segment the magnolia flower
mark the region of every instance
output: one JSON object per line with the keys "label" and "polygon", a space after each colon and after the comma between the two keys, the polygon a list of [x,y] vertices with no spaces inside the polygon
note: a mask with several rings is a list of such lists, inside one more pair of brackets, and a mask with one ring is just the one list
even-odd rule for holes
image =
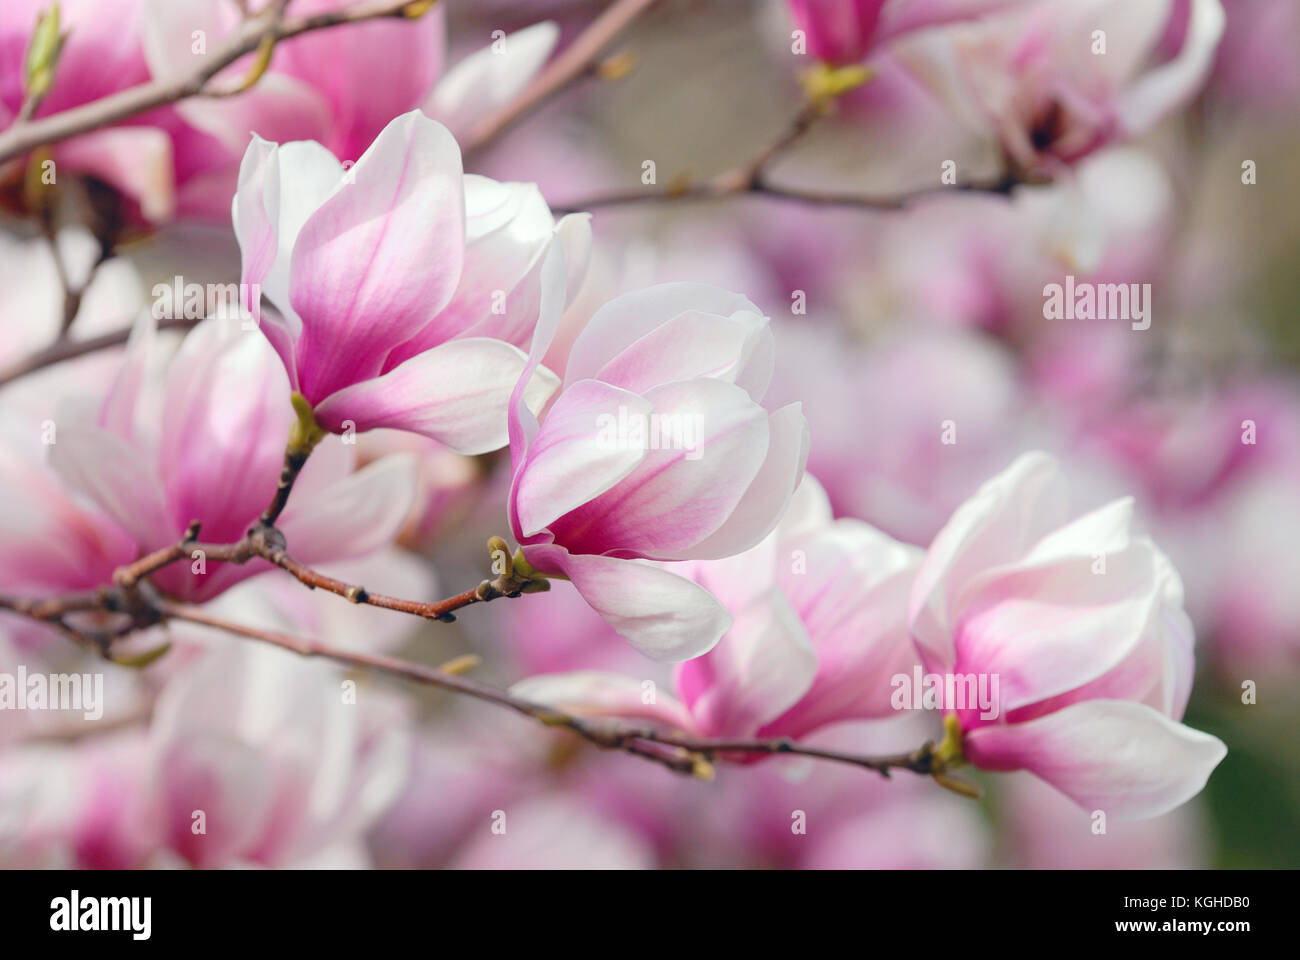
{"label": "magnolia flower", "polygon": [[823,62],[833,65],[842,65],[861,61],[876,47],[913,30],[968,18],[1024,0],[786,0],[797,29],[804,31],[810,51]]}
{"label": "magnolia flower", "polygon": [[0,865],[7,869],[132,869],[143,865],[154,846],[152,822],[144,788],[148,757],[148,746],[137,730],[80,738],[70,743],[36,743],[7,747],[0,752],[5,775],[0,781]]}
{"label": "magnolia flower", "polygon": [[658,694],[646,703],[641,679],[590,671],[534,677],[517,684],[514,690],[525,698],[595,713],[654,719],[670,727],[710,737],[801,737],[836,722],[891,717],[891,677],[910,672],[917,659],[905,622],[906,596],[922,551],[894,541],[858,520],[832,520],[827,496],[813,478],[806,476],[779,528],[755,548],[732,558],[680,566],[728,608],[735,621],[711,651],[677,666],[674,684],[678,697]]}
{"label": "magnolia flower", "polygon": [[[148,221],[168,220],[176,208],[176,172],[202,164],[208,138],[185,124],[172,107],[162,107],[119,123],[65,140],[49,149],[61,184],[65,174],[88,176],[113,187]],[[145,0],[60,0],[58,26],[66,38],[50,73],[50,85],[34,115],[39,118],[73,108],[151,80],[140,39],[145,17]],[[52,0],[7,0],[0,8],[0,49],[6,50],[4,82],[0,84],[0,131],[12,125],[20,113],[27,94],[22,68],[38,19],[51,16]]]}
{"label": "magnolia flower", "polygon": [[565,272],[563,253],[557,248],[543,268],[541,316],[528,364],[510,403],[511,489],[508,515],[525,563],[540,574],[565,576],[613,628],[650,657],[680,661],[707,651],[729,627],[731,617],[703,587],[648,561],[723,558],[751,548],[774,529],[801,477],[808,447],[807,425],[797,403],[770,413],[759,404],[771,377],[775,355],[766,317],[745,297],[700,284],[665,284],[621,296],[600,308],[570,350],[562,391],[540,424],[523,404],[524,389],[554,333],[562,304]]}
{"label": "magnolia flower", "polygon": [[908,607],[912,633],[927,670],[935,674],[999,676],[1000,701],[996,719],[970,707],[949,713],[960,726],[963,756],[978,767],[993,770],[1030,770],[1084,807],[1121,820],[1159,816],[1195,795],[1227,751],[1221,740],[1179,724],[1190,692],[1193,673],[1193,635],[1178,574],[1148,538],[1131,534],[1132,499],[1121,499],[1068,522],[1064,478],[1056,462],[1044,454],[1023,456],[960,507],[935,539],[915,579]]}
{"label": "magnolia flower", "polygon": [[[555,23],[542,22],[499,39],[445,71],[447,39],[443,5],[439,4],[417,19],[385,18],[302,34],[279,43],[269,64],[254,86],[233,98],[190,98],[177,105],[176,111],[209,139],[206,167],[181,187],[181,212],[210,218],[226,216],[240,158],[253,132],[274,141],[315,140],[343,161],[355,161],[392,119],[417,107],[446,124],[459,136],[469,131],[471,124],[514,97],[541,68],[559,37]],[[154,78],[175,78],[191,74],[201,57],[223,43],[238,28],[243,16],[236,4],[201,0],[142,0],[147,4],[142,43]],[[233,87],[255,69],[256,56],[250,53],[214,78],[213,85]],[[347,0],[295,0],[290,13],[296,19],[347,7]],[[266,4],[252,2],[254,14]]]}
{"label": "magnolia flower", "polygon": [[1194,96],[1210,71],[1224,24],[1224,12],[1219,0],[1191,0],[1190,20],[1173,57],[1161,60],[1159,48],[1175,8],[1175,0],[1080,0],[1066,4],[1041,0],[1031,5],[985,21],[918,36],[897,51],[900,58],[972,128],[993,134],[1021,175],[1049,175],[1113,141],[1141,133]]}
{"label": "magnolia flower", "polygon": [[[554,238],[569,246],[576,287],[589,240],[586,217],[567,218],[557,225],[533,187],[462,177],[460,151],[447,129],[415,110],[392,121],[348,172],[326,148],[311,142],[278,145],[255,138],[244,158],[232,211],[242,252],[247,305],[282,360],[293,391],[302,395],[320,427],[338,433],[388,427],[415,431],[469,455],[490,451],[506,443],[506,403],[526,361],[520,348],[536,319],[542,258]],[[525,389],[529,406],[536,409],[554,389],[558,379],[542,368]],[[262,289],[281,315],[263,312],[254,291]]]}
{"label": "magnolia flower", "polygon": [[[230,645],[224,637],[213,637],[202,654],[168,683],[160,697],[149,729],[149,773],[160,844],[196,867],[251,863],[269,865],[366,866],[362,835],[399,795],[410,768],[409,711],[401,698],[373,689],[349,702],[345,674],[335,663],[305,662],[295,655],[256,644]],[[335,618],[329,596],[302,600],[304,592],[296,582],[264,579],[246,584],[220,598],[217,609],[237,620],[279,630],[302,629],[304,603],[316,607],[314,633],[331,645],[356,647],[361,633],[352,622]],[[388,648],[409,629],[409,619],[397,616],[367,624],[367,641]],[[194,810],[205,811],[206,834],[193,831]],[[207,631],[187,630],[187,641]]]}
{"label": "magnolia flower", "polygon": [[136,548],[133,540],[108,514],[81,500],[63,485],[45,460],[46,449],[32,439],[40,436],[29,429],[20,431],[8,420],[0,426],[0,482],[6,494],[0,502],[0,581],[9,589],[19,589],[36,596],[43,591],[61,591],[92,588],[110,581],[114,569],[135,559]]}
{"label": "magnolia flower", "polygon": [[[60,439],[59,400],[76,392],[107,391],[121,368],[121,356],[104,351],[25,375],[0,388],[4,416],[0,420],[0,485],[6,493],[0,500],[0,581],[6,589],[30,595],[92,588],[110,581],[113,570],[135,558],[135,542],[111,517],[64,486],[49,465],[48,456]],[[64,296],[54,258],[47,243],[0,236],[0,287],[7,291],[0,309],[0,366],[16,362],[60,338]],[[143,302],[139,277],[124,259],[105,262],[85,290],[70,337],[77,339],[103,334],[120,324],[120,313]],[[58,236],[58,248],[73,283],[84,283],[98,248],[92,237],[79,230],[66,230]],[[46,628],[27,622],[24,628],[44,632]]]}
{"label": "magnolia flower", "polygon": [[[141,553],[176,543],[192,521],[200,521],[202,538],[212,543],[238,540],[255,521],[274,495],[293,411],[282,401],[289,388],[283,370],[263,337],[212,318],[193,329],[165,369],[149,362],[154,344],[150,322],[139,324],[123,367],[99,409],[89,416],[69,404],[59,418],[57,440],[50,448],[50,464],[72,491],[87,497],[127,532]],[[311,564],[366,554],[392,541],[410,511],[415,491],[415,467],[410,457],[390,457],[352,473],[353,448],[340,442],[323,443],[301,473],[293,499],[278,522],[299,559]],[[242,578],[269,568],[263,561],[208,567],[202,557],[164,568],[152,578],[167,592],[197,601],[211,598]]]}

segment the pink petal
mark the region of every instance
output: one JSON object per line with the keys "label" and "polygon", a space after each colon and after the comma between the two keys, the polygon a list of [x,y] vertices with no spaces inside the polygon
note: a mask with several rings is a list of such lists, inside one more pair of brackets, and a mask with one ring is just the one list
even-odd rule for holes
{"label": "pink petal", "polygon": [[585,670],[576,672],[532,676],[513,685],[509,690],[513,695],[532,702],[557,708],[580,716],[604,716],[646,720],[661,724],[666,728],[687,731],[693,730],[692,718],[682,703],[669,694],[655,689],[652,703],[646,703],[646,690],[641,679],[599,671]]}
{"label": "pink petal", "polygon": [[147,127],[120,127],[98,131],[65,141],[55,147],[55,159],[58,164],[102,180],[137,202],[144,218],[153,222],[162,222],[171,218],[175,209],[175,194],[172,143],[165,131]]}
{"label": "pink petal", "polygon": [[[846,518],[829,525],[820,531],[782,541],[778,570],[779,582],[804,624],[817,656],[818,672],[805,698],[773,723],[767,733],[802,737],[818,727],[844,720],[892,717],[891,678],[900,673],[910,674],[918,658],[905,622],[906,596],[923,554],[919,549],[898,542],[866,524]],[[798,551],[803,565],[793,569],[794,551]]]}
{"label": "pink petal", "polygon": [[[291,75],[316,92],[328,106],[329,127],[322,141],[341,159],[357,159],[391,119],[418,107],[432,88],[443,69],[446,43],[445,10],[441,4],[414,22],[388,19],[355,24],[340,30],[321,30],[294,39],[277,50],[271,71]],[[339,0],[294,0],[293,16],[304,16],[340,8]]]}
{"label": "pink petal", "polygon": [[673,559],[720,528],[737,506],[764,463],[771,442],[767,414],[740,387],[706,378],[660,386],[646,396],[654,405],[655,414],[694,430],[694,436],[659,443],[659,449],[648,449],[640,465],[614,488],[551,524],[555,540],[573,552],[594,553],[623,550],[658,559]]}
{"label": "pink petal", "polygon": [[[411,358],[387,374],[337,391],[316,406],[317,421],[328,430],[341,433],[350,421],[356,432],[386,427],[412,431],[432,438],[466,455],[475,455],[498,449],[507,444],[508,403],[527,359],[520,350],[500,340],[486,339],[453,340]],[[558,378],[545,369],[536,370],[523,396],[530,409],[540,409],[558,385]]]}
{"label": "pink petal", "polygon": [[[253,133],[278,141],[325,138],[330,130],[329,103],[312,85],[282,74],[275,69],[289,47],[297,46],[297,40],[276,51],[271,70],[252,88],[235,97],[215,98],[193,97],[179,101],[175,110],[188,123],[233,149],[243,149]],[[212,3],[207,0],[150,0],[141,38],[151,74],[156,79],[173,79],[190,72],[203,55],[195,52],[196,37],[202,37],[209,53],[237,28],[238,16],[230,4]],[[253,58],[247,55],[220,73],[214,83],[231,87],[252,68]]]}
{"label": "pink petal", "polygon": [[390,350],[416,333],[451,300],[461,272],[464,242],[464,202],[459,149],[447,130],[416,111],[394,119],[359,160],[350,175],[305,223],[293,249],[290,302],[304,324],[296,355],[301,390],[313,405],[341,388],[378,375]]}
{"label": "pink petal", "polygon": [[1195,797],[1227,751],[1220,739],[1179,724],[1147,706],[1126,701],[1096,700],[1074,705],[1026,723],[989,725],[970,732],[965,739],[966,756],[979,767],[992,770],[1026,769],[1042,778],[1087,810],[1101,810],[1117,820],[1136,820],[1158,816]]}
{"label": "pink petal", "polygon": [[558,328],[564,310],[567,292],[568,269],[566,265],[567,252],[564,244],[550,244],[541,266],[538,322],[534,332],[527,362],[509,400],[509,441],[511,456],[511,494],[509,502],[510,523],[516,536],[522,538],[516,510],[515,491],[528,449],[540,428],[536,417],[525,403],[524,391],[550,346]]}
{"label": "pink petal", "polygon": [[541,264],[557,228],[545,201],[534,184],[497,183],[485,177],[466,175],[467,242],[464,268],[454,297],[444,310],[410,340],[397,347],[385,361],[388,369],[421,351],[456,337],[490,336],[521,347],[528,342],[538,317]]}
{"label": "pink petal", "polygon": [[957,671],[996,674],[1000,677],[1000,706],[1007,712],[1085,685],[1120,664],[1137,648],[1160,601],[1153,550],[1137,542],[1129,550],[1107,557],[1105,574],[1095,574],[1090,556],[1063,561],[1048,567],[1012,570],[981,589],[964,607],[955,630],[956,666]]}
{"label": "pink petal", "polygon": [[131,535],[143,550],[153,549],[174,541],[178,532],[167,513],[163,492],[153,465],[142,459],[138,452],[119,437],[105,430],[86,427],[66,426],[59,429],[57,442],[50,447],[50,465],[70,487],[93,500]]}
{"label": "pink petal", "polygon": [[[745,297],[707,284],[689,283],[666,283],[627,293],[608,302],[595,313],[572,346],[564,379],[567,384],[583,379],[599,378],[599,372],[608,362],[663,325],[683,313],[710,314],[724,319],[740,312],[762,318],[762,311]],[[759,401],[767,384],[762,382],[751,396]]]}
{"label": "pink petal", "polygon": [[427,113],[438,118],[459,135],[467,133],[475,122],[515,97],[540,70],[559,39],[559,28],[553,21],[544,21],[513,33],[467,56],[446,73],[436,87],[426,107]]}
{"label": "pink petal", "polygon": [[589,380],[577,383],[563,392],[547,415],[539,433],[530,446],[513,495],[522,537],[532,537],[563,515],[600,496],[626,477],[647,456],[644,447],[612,443],[601,432],[602,417],[617,421],[621,409],[631,416],[648,417],[654,406],[645,398],[599,381]]}
{"label": "pink petal", "polygon": [[1183,44],[1177,57],[1147,73],[1121,94],[1116,108],[1123,126],[1130,133],[1144,132],[1166,113],[1190,101],[1200,89],[1213,65],[1216,52],[1224,30],[1226,18],[1220,0],[1191,0],[1191,18]]}
{"label": "pink petal", "polygon": [[732,618],[705,589],[694,583],[649,563],[598,556],[569,555],[561,560],[564,571],[589,605],[638,650],[655,661],[679,662],[706,653],[730,627]]}
{"label": "pink petal", "polygon": [[879,44],[914,30],[981,16],[1002,9],[1024,4],[1028,0],[894,0],[885,6],[876,37]]}
{"label": "pink petal", "polygon": [[950,617],[957,613],[956,602],[967,582],[981,571],[1019,559],[1034,543],[1065,523],[1066,503],[1065,481],[1055,460],[1041,452],[1023,455],[1002,473],[985,483],[974,496],[961,505],[935,538],[919,571],[908,602],[912,633],[928,665],[941,669],[953,663],[953,652]]}
{"label": "pink petal", "polygon": [[[293,420],[287,378],[275,353],[260,335],[211,319],[200,324],[185,339],[170,365],[157,467],[168,491],[168,502],[174,524],[182,528],[195,519],[203,522],[203,537],[213,543],[238,539],[269,501],[275,489],[289,427]],[[241,384],[241,390],[230,391],[233,383]]]}
{"label": "pink petal", "polygon": [[735,620],[725,635],[707,654],[685,662],[677,668],[676,683],[700,731],[712,736],[748,736],[795,704],[807,693],[817,669],[817,656],[797,615],[780,591],[772,588],[742,610],[734,611]]}
{"label": "pink petal", "polygon": [[306,140],[281,144],[275,151],[273,182],[265,187],[264,201],[274,231],[276,248],[273,261],[261,281],[265,294],[285,316],[296,340],[302,324],[291,306],[290,273],[293,250],[303,226],[339,185],[345,174],[344,168],[332,154],[318,143]]}
{"label": "pink petal", "polygon": [[[280,180],[278,164],[278,145],[254,136],[246,149],[241,162],[236,193],[232,202],[232,221],[242,260],[241,281],[246,284],[262,284],[272,268],[278,254],[278,221]],[[260,309],[255,300],[243,305],[256,314]]]}
{"label": "pink petal", "polygon": [[688,310],[670,319],[625,349],[602,366],[595,378],[635,392],[643,392],[661,384],[700,377],[707,377],[734,383],[747,357],[747,346],[761,334],[772,337],[763,318],[754,314],[743,314],[733,317],[723,317]]}
{"label": "pink petal", "polygon": [[683,559],[704,559],[729,556],[744,552],[765,538],[781,522],[802,475],[809,451],[810,434],[799,403],[786,406],[769,415],[770,442],[763,465],[735,508],[721,526],[702,541],[679,554]]}

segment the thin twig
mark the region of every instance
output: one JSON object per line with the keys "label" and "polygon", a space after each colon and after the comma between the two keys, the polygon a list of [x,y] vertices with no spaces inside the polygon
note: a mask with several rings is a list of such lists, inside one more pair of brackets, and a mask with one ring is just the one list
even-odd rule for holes
{"label": "thin twig", "polygon": [[10,128],[0,134],[0,165],[23,155],[38,147],[59,142],[129,118],[149,110],[203,94],[211,80],[228,66],[262,46],[264,41],[279,42],[308,32],[376,19],[401,16],[414,0],[369,0],[343,9],[326,11],[294,19],[280,19],[280,4],[271,4],[256,16],[241,22],[223,44],[187,74],[140,84],[91,102]]}
{"label": "thin twig", "polygon": [[[22,377],[59,363],[126,343],[130,336],[132,327],[128,325],[107,333],[83,339],[61,338],[49,346],[17,362],[0,372],[0,388]],[[199,319],[181,318],[158,320],[158,329],[174,329],[187,330],[199,323]]]}
{"label": "thin twig", "polygon": [[463,147],[467,153],[480,149],[562,90],[591,67],[606,48],[659,0],[617,0],[597,17],[513,100],[487,116],[470,131]]}
{"label": "thin twig", "polygon": [[646,204],[708,201],[748,195],[807,205],[849,207],[886,211],[901,210],[913,202],[949,191],[1008,194],[1017,182],[1008,176],[994,182],[935,187],[887,196],[874,196],[853,192],[830,192],[810,191],[773,184],[767,177],[770,166],[808,133],[818,121],[830,112],[832,104],[824,100],[810,100],[795,115],[780,134],[748,160],[708,180],[693,184],[676,178],[665,188],[637,188],[594,195],[562,206],[551,206],[556,214],[589,211],[602,208]]}
{"label": "thin twig", "polygon": [[[904,769],[927,776],[935,772],[930,744],[914,752],[881,757],[870,757],[798,743],[787,739],[714,739],[697,737],[649,727],[631,727],[616,721],[594,721],[526,700],[505,691],[453,673],[378,654],[353,652],[331,647],[311,640],[233,623],[190,606],[168,605],[162,609],[163,618],[199,624],[280,647],[305,657],[318,657],[436,687],[510,709],[550,727],[565,728],[601,748],[624,751],[656,762],[678,773],[702,775],[701,759],[708,762],[720,755],[737,754],[797,755],[868,768],[888,777],[893,769]],[[653,749],[653,745],[671,748],[671,753]]]}
{"label": "thin twig", "polygon": [[635,189],[598,194],[551,208],[554,213],[563,214],[607,208],[651,204],[668,204],[682,202],[698,202],[748,196],[811,206],[853,208],[882,211],[899,211],[919,201],[953,192],[1007,195],[1014,184],[1003,181],[985,184],[977,183],[927,188],[889,196],[873,196],[850,192],[809,191],[770,183],[761,178],[746,186],[737,184],[728,173],[724,178],[693,185],[675,186],[660,190]]}
{"label": "thin twig", "polygon": [[[867,768],[888,777],[895,768],[933,777],[941,773],[930,743],[911,753],[871,757],[798,743],[789,739],[709,738],[646,726],[632,726],[620,720],[583,717],[518,697],[508,692],[461,675],[455,660],[443,670],[379,654],[347,651],[304,638],[232,622],[187,604],[171,602],[144,588],[147,577],[198,550],[209,560],[242,563],[254,558],[268,559],[310,587],[320,587],[359,603],[365,603],[433,619],[449,619],[452,610],[503,596],[517,596],[522,592],[512,573],[436,603],[401,600],[371,593],[308,569],[287,557],[279,531],[255,526],[244,539],[232,544],[203,545],[197,540],[198,524],[192,524],[181,542],[148,555],[114,573],[114,586],[36,600],[17,599],[0,595],[0,608],[54,626],[76,641],[110,658],[112,643],[133,631],[169,621],[190,622],[279,647],[305,657],[318,657],[436,687],[504,707],[550,727],[566,729],[601,748],[621,751],[649,760],[678,773],[710,778],[716,758],[732,759],[738,754],[797,755]],[[90,632],[67,621],[68,614],[95,610],[128,616],[130,621],[119,629]]]}

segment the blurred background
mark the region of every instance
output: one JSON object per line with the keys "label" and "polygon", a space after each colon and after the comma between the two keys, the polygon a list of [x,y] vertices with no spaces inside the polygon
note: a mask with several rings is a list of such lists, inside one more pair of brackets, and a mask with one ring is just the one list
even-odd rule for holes
{"label": "blurred background", "polygon": [[[553,210],[592,210],[595,241],[587,281],[564,321],[571,336],[596,307],[621,291],[668,280],[701,280],[745,293],[771,317],[779,347],[773,402],[802,401],[813,432],[809,469],[827,488],[835,509],[923,547],[965,497],[1026,449],[1047,449],[1062,459],[1085,504],[1133,493],[1140,516],[1182,574],[1197,633],[1197,677],[1186,722],[1221,737],[1230,751],[1199,798],[1165,817],[1092,835],[1088,815],[1030,776],[978,776],[986,799],[970,802],[903,774],[888,782],[858,770],[819,766],[796,778],[777,762],[719,769],[715,782],[690,781],[623,755],[607,755],[492,708],[366,679],[366,718],[344,736],[318,728],[274,749],[236,720],[215,723],[214,739],[237,743],[221,791],[235,820],[280,814],[296,824],[256,843],[231,841],[226,857],[262,865],[796,867],[1300,867],[1300,222],[1300,7],[1292,0],[1224,0],[1228,25],[1210,77],[1193,100],[1142,135],[1092,151],[1051,182],[990,193],[938,190],[942,164],[954,160],[966,183],[997,177],[1002,156],[890,58],[772,164],[766,179],[794,191],[890,197],[929,192],[896,211],[749,194],[676,201],[661,194],[744,166],[785,130],[804,104],[786,4],[751,0],[663,0],[608,49],[599,68],[466,160],[467,171],[538,184]],[[0,735],[0,864],[211,865],[223,858],[188,844],[180,826],[162,846],[124,841],[123,820],[140,816],[136,784],[169,732],[195,710],[202,681],[174,663],[126,678],[138,710],[95,736]],[[429,665],[471,652],[484,658],[474,676],[504,685],[536,672],[609,667],[668,683],[564,589],[470,611],[455,624],[412,628],[404,619],[338,605],[262,576],[216,601],[280,624],[308,622],[339,643],[376,644]],[[503,455],[466,459],[420,439],[377,432],[359,438],[363,458],[405,448],[420,455],[425,497],[396,554],[367,562],[366,578],[401,596],[452,593],[481,580],[485,537],[505,532]],[[173,223],[123,247],[145,290],[173,276],[224,283],[238,277],[238,250],[228,226]],[[543,18],[559,23],[561,52],[606,3],[455,1],[445,4],[451,61]],[[1152,285],[1151,329],[1115,320],[1044,319],[1044,285],[1076,280]],[[259,650],[230,653],[206,678],[220,687],[274,675],[312,704],[324,681],[284,655]],[[842,743],[864,751],[915,747],[916,728],[893,722],[843,732]],[[90,790],[103,817],[66,842],[69,796]],[[0,284],[13,312],[17,278],[45,268],[16,254],[0,258]],[[497,845],[487,827],[496,811],[507,811],[517,843]],[[328,790],[306,757],[339,756]],[[231,798],[269,778],[255,814]],[[803,811],[816,829],[792,834],[791,811]],[[27,240],[14,222],[4,240],[15,252]],[[942,442],[944,421],[956,423],[957,443]],[[190,796],[167,796],[174,810],[189,810]],[[645,162],[654,161],[656,184],[642,183]]]}

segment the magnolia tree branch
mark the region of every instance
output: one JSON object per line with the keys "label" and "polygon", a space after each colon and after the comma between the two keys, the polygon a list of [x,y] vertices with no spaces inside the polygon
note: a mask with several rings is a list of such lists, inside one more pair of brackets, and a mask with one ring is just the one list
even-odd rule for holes
{"label": "magnolia tree branch", "polygon": [[694,184],[677,177],[665,188],[648,186],[594,195],[570,204],[552,208],[555,213],[571,213],[621,206],[715,200],[748,195],[807,205],[857,208],[884,211],[901,210],[915,201],[953,191],[1007,195],[1018,181],[1009,176],[990,182],[934,187],[894,195],[874,196],[859,193],[811,191],[774,184],[767,176],[769,167],[809,132],[819,120],[830,112],[832,104],[829,98],[811,98],[778,136],[747,161],[708,180]]}
{"label": "magnolia tree branch", "polygon": [[[0,388],[11,382],[50,366],[106,349],[125,344],[130,336],[132,325],[125,326],[90,338],[76,339],[66,336],[59,338],[51,345],[38,351],[0,371]],[[188,330],[197,324],[200,320],[187,318],[170,318],[157,321],[159,330],[171,329]]]}
{"label": "magnolia tree branch", "polygon": [[636,189],[597,194],[574,203],[553,207],[553,212],[560,214],[614,207],[716,200],[740,196],[754,196],[785,202],[811,206],[854,208],[882,211],[899,211],[918,201],[952,192],[1006,195],[1014,185],[1014,180],[927,188],[889,196],[872,196],[849,192],[810,191],[773,184],[761,177],[748,182],[738,181],[729,173],[703,183],[671,186],[662,190]]}
{"label": "magnolia tree branch", "polygon": [[[713,739],[614,720],[583,717],[523,699],[508,692],[460,675],[455,663],[438,669],[382,655],[342,650],[307,639],[236,623],[164,597],[147,581],[152,575],[180,561],[198,556],[206,561],[242,564],[258,558],[270,562],[308,587],[324,589],[354,603],[368,604],[432,620],[451,621],[455,611],[474,604],[549,589],[549,581],[532,574],[525,564],[506,561],[496,579],[482,581],[478,587],[433,603],[395,598],[321,574],[290,557],[282,531],[259,519],[238,542],[208,545],[199,541],[200,523],[193,521],[179,542],[153,552],[113,572],[112,585],[40,599],[25,599],[0,595],[0,608],[55,627],[74,641],[97,650],[104,657],[127,665],[144,666],[167,650],[167,645],[129,660],[113,657],[114,642],[134,632],[173,621],[189,622],[277,646],[305,657],[317,657],[437,687],[513,710],[547,726],[567,729],[597,746],[643,757],[680,773],[711,779],[715,758],[752,754],[789,754],[860,766],[888,777],[894,768],[932,776],[941,784],[957,790],[944,774],[944,754],[930,743],[911,753],[880,757],[869,757],[797,743],[788,739]],[[286,502],[297,474],[296,468],[280,485],[264,517]],[[116,626],[84,626],[84,615],[97,612],[117,621]],[[286,454],[286,474],[298,444],[292,431]],[[487,544],[494,554],[505,554],[505,542],[494,537]]]}
{"label": "magnolia tree branch", "polygon": [[244,56],[260,50],[267,56],[274,43],[305,33],[373,19],[417,15],[432,5],[422,0],[367,0],[343,9],[327,11],[298,18],[286,19],[282,16],[284,3],[272,3],[256,15],[242,21],[221,46],[206,57],[188,74],[147,82],[77,107],[10,127],[0,135],[0,165],[39,147],[59,142],[129,118],[152,109],[200,95],[229,93],[233,91],[214,91],[209,84],[216,75]]}
{"label": "magnolia tree branch", "polygon": [[[871,769],[888,778],[893,770],[900,769],[945,780],[941,758],[931,742],[910,753],[873,757],[822,748],[785,739],[707,738],[609,719],[584,717],[523,699],[500,689],[458,674],[455,663],[439,669],[379,654],[349,651],[291,635],[232,622],[194,606],[158,599],[150,601],[153,623],[188,622],[268,644],[305,657],[320,658],[452,692],[509,709],[549,727],[566,729],[600,748],[620,751],[655,762],[677,773],[711,779],[716,758],[739,755],[795,755]],[[97,608],[120,612],[104,590],[36,601],[22,601],[0,595],[0,608],[60,627],[66,633],[80,633],[63,619],[67,614]],[[174,561],[173,547],[141,560],[117,578],[121,582]],[[485,599],[470,591],[432,606],[399,600],[398,605],[380,604],[394,610],[409,607],[453,609]],[[405,611],[428,617],[426,609]]]}

